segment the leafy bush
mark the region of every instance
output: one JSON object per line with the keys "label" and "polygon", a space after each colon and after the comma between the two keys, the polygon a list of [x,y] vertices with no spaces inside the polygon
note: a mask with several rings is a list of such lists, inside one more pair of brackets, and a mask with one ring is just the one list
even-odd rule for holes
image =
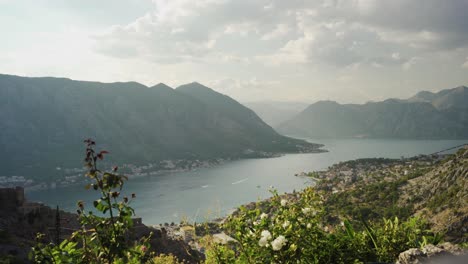
{"label": "leafy bush", "polygon": [[180,264],[183,262],[179,262],[177,258],[175,256],[171,255],[165,255],[163,254],[159,256],[153,258],[148,261],[148,264]]}
{"label": "leafy bush", "polygon": [[86,175],[93,181],[85,188],[100,191],[101,197],[93,202],[93,207],[104,216],[95,215],[92,211],[86,211],[84,202],[78,201],[78,212],[81,229],[73,233],[70,239],[66,239],[59,244],[44,243],[44,236],[39,234],[37,238],[38,242],[32,251],[31,258],[37,263],[142,263],[149,259],[148,249],[149,247],[148,238],[135,242],[129,232],[133,225],[132,217],[135,213],[130,204],[135,195],[130,198],[126,197],[120,197],[120,193],[128,177],[117,174],[118,168],[113,168],[111,172],[101,171],[97,165],[98,161],[104,159],[107,151],[94,152],[95,143],[92,139],[85,140],[86,148],[85,164],[89,170]]}
{"label": "leafy bush", "polygon": [[369,224],[362,222],[358,232],[348,220],[344,220],[340,225],[324,225],[325,212],[320,195],[310,187],[295,195],[281,196],[273,190],[273,196],[266,204],[258,203],[256,207],[251,209],[243,207],[234,215],[228,218],[224,225],[225,232],[237,241],[227,245],[207,244],[207,263],[357,263],[373,261],[394,261],[400,252],[412,247],[420,247],[427,243],[436,243],[441,239],[427,230],[427,226],[424,221],[414,218],[402,223],[396,218],[392,220],[385,220]]}

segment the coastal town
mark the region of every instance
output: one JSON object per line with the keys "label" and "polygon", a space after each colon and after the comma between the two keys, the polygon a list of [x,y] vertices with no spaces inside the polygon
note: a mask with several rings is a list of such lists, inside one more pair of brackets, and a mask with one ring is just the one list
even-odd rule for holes
{"label": "coastal town", "polygon": [[[87,183],[88,179],[85,176],[87,170],[85,167],[79,168],[66,168],[56,167],[55,172],[61,176],[51,181],[39,180],[24,176],[17,175],[5,176],[0,175],[0,188],[10,188],[18,186],[23,188],[28,191],[33,190],[51,189]],[[138,165],[126,163],[119,166],[119,170],[130,178],[150,176],[166,173],[172,173],[181,172],[210,167],[229,161],[226,159],[217,158],[219,159],[199,160],[185,160],[181,159],[175,160],[163,160],[159,162],[146,164],[147,165]]]}
{"label": "coastal town", "polygon": [[[241,157],[234,158],[195,159],[191,160],[185,159],[163,160],[151,163],[140,165],[130,163],[126,163],[118,165],[119,171],[131,178],[159,175],[165,173],[173,173],[189,171],[198,169],[211,167],[222,164],[226,162],[240,158],[271,158],[280,156],[283,154],[260,151],[255,151],[251,149],[247,149],[243,152]],[[70,186],[80,184],[87,183],[88,180],[85,176],[87,169],[86,167],[68,168],[57,167],[49,169],[55,176],[50,180],[43,180],[47,177],[32,177],[21,175],[0,175],[0,188],[10,188],[19,186],[28,191],[33,190],[38,190],[51,189]],[[300,153],[307,153],[312,151],[319,152],[324,152],[327,150],[312,148],[301,148]],[[111,170],[115,165],[108,164],[105,169]],[[321,147],[324,145],[317,145]]]}
{"label": "coastal town", "polygon": [[298,177],[309,177],[315,180],[316,188],[329,191],[332,193],[336,193],[355,188],[356,183],[365,184],[371,184],[380,181],[390,182],[405,177],[410,178],[428,170],[436,163],[444,159],[447,155],[441,154],[436,155],[421,155],[409,158],[393,159],[380,158],[360,159],[338,163],[331,166],[326,170],[322,171],[302,172],[294,175]]}

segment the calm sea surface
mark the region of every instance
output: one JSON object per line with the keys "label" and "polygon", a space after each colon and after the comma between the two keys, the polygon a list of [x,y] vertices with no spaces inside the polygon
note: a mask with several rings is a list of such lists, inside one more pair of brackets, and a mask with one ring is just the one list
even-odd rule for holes
{"label": "calm sea surface", "polygon": [[[288,192],[301,189],[310,184],[310,180],[300,177],[295,177],[294,174],[304,171],[322,170],[335,163],[352,159],[380,157],[391,158],[409,157],[420,154],[428,154],[468,142],[468,140],[403,140],[345,139],[343,140],[310,140],[311,142],[322,143],[329,152],[314,154],[290,154],[276,158],[242,160],[231,162],[210,168],[204,168],[189,172],[171,173],[155,176],[143,177],[129,180],[126,184],[126,193],[137,193],[137,199],[132,204],[138,216],[143,217],[143,222],[147,224],[155,224],[167,222],[177,222],[184,217],[192,221],[201,221],[222,216],[239,205],[260,199],[269,197],[268,187],[273,186],[280,192]],[[84,200],[88,206],[92,206],[92,201],[98,198],[98,193],[94,191],[86,191],[82,185],[50,190],[32,191],[26,194],[29,200],[40,201],[53,207],[57,205],[62,209],[75,212],[77,200]]]}

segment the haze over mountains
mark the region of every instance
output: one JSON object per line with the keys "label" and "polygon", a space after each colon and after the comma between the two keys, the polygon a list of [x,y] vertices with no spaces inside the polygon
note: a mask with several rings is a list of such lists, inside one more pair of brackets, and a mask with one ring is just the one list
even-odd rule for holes
{"label": "haze over mountains", "polygon": [[396,99],[390,99],[380,102],[371,102],[364,104],[341,104],[331,101],[321,101],[313,104],[289,120],[284,122],[276,127],[277,131],[286,135],[313,138],[343,138],[354,137],[377,138],[402,138],[425,139],[468,139],[468,87],[462,86],[456,88],[443,90],[436,93],[423,91],[406,100]]}
{"label": "haze over mountains", "polygon": [[218,93],[198,83],[192,83],[173,89],[163,84],[159,84],[149,88],[136,82],[120,83],[105,83],[78,81],[62,78],[30,78],[7,75],[0,75],[0,157],[2,161],[2,173],[6,175],[41,169],[48,170],[56,167],[82,167],[83,138],[91,137],[112,153],[111,160],[115,162],[146,163],[167,159],[199,159],[253,157],[276,153],[313,151],[319,146],[299,140],[286,137],[279,134],[261,120],[254,112],[227,96]]}
{"label": "haze over mountains", "polygon": [[243,104],[254,111],[261,119],[271,126],[275,127],[286,121],[290,119],[308,107],[309,104],[301,102],[290,102],[268,101],[261,101],[257,102],[247,102]]}

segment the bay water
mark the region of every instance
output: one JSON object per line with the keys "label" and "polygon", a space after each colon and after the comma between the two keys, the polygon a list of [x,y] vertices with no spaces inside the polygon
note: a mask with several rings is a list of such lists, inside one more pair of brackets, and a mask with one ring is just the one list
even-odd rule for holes
{"label": "bay water", "polygon": [[[295,177],[295,173],[323,170],[329,166],[339,162],[360,158],[394,158],[409,157],[421,154],[430,154],[445,149],[466,143],[468,140],[406,140],[384,139],[335,139],[331,140],[317,139],[309,139],[310,142],[321,143],[328,152],[304,154],[289,154],[279,157],[263,159],[251,159],[234,161],[208,168],[203,168],[186,172],[168,173],[131,179],[125,184],[125,195],[136,193],[137,197],[132,203],[138,217],[142,217],[144,223],[149,225],[176,222],[183,219],[199,222],[224,216],[238,206],[260,199],[264,199],[270,196],[269,188],[273,187],[281,193],[301,189],[312,183],[310,179],[303,177]],[[79,185],[54,189],[30,191],[25,194],[30,201],[40,201],[54,208],[57,204],[62,210],[75,212],[77,200],[83,200],[88,207],[92,207],[92,201],[99,198],[99,193],[92,190],[85,190],[84,186]]]}

